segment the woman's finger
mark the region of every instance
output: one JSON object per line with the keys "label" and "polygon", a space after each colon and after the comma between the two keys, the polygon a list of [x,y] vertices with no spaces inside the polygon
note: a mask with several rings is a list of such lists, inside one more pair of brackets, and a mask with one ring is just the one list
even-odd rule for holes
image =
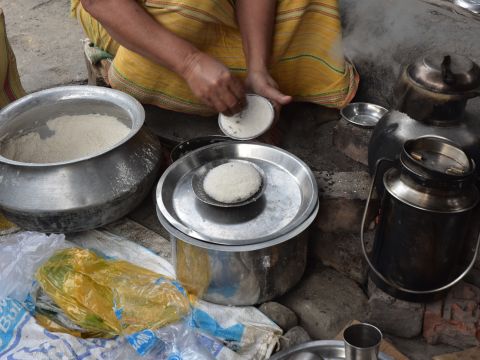
{"label": "woman's finger", "polygon": [[245,105],[246,105],[246,91],[244,83],[239,79],[235,77],[234,76],[231,82],[229,82],[228,86],[229,90],[233,93],[237,100],[242,110]]}
{"label": "woman's finger", "polygon": [[285,105],[291,102],[292,101],[292,97],[284,94],[272,86],[268,86],[263,90],[263,94],[262,95],[270,99],[275,102],[279,103],[281,105]]}

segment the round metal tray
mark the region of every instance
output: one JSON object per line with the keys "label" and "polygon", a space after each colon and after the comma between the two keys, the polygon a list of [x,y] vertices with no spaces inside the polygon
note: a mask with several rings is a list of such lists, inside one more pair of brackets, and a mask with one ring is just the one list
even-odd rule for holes
{"label": "round metal tray", "polygon": [[340,112],[343,118],[351,123],[361,127],[368,128],[373,128],[378,122],[387,112],[388,110],[378,105],[369,103],[352,103],[341,109]]}
{"label": "round metal tray", "polygon": [[[345,355],[344,342],[337,340],[321,340],[319,341],[314,341],[305,343],[285,350],[273,355],[269,360],[332,360],[345,359]],[[378,356],[378,360],[394,360],[392,357],[380,352]]]}
{"label": "round metal tray", "polygon": [[[230,142],[214,144],[194,151],[172,164],[161,177],[156,192],[158,210],[169,223],[181,232],[193,238],[211,243],[237,246],[267,242],[293,230],[304,222],[313,212],[318,202],[318,190],[314,175],[305,163],[293,155],[281,149],[269,145],[247,142]],[[197,199],[192,187],[192,179],[197,169],[210,162],[223,159],[237,159],[251,162],[260,168],[265,175],[265,189],[263,195],[256,201],[243,207],[221,208],[208,205]]]}

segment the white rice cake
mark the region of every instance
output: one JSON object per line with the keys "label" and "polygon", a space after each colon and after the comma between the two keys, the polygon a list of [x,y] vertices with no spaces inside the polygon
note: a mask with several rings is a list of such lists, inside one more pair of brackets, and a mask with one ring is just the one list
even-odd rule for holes
{"label": "white rice cake", "polygon": [[209,197],[219,202],[230,204],[241,202],[247,200],[260,190],[262,182],[261,175],[255,167],[247,163],[236,161],[231,161],[211,169],[206,176],[203,183],[204,190]]}

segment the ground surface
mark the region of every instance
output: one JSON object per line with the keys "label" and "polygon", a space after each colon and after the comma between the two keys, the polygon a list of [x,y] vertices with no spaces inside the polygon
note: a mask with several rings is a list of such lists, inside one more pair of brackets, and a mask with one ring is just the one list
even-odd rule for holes
{"label": "ground surface", "polygon": [[[69,0],[0,0],[0,6],[5,12],[9,38],[17,57],[18,66],[25,89],[29,92],[62,84],[85,83],[87,76],[82,51],[81,39],[85,37],[76,22],[69,17]],[[285,140],[285,147],[305,160],[316,170],[336,170],[340,168],[344,171],[357,171],[363,169],[362,166],[350,160],[341,154],[331,150],[331,134],[334,123],[335,115],[330,112],[317,112],[314,108],[307,106],[297,106],[287,111],[282,122],[282,126],[288,135]],[[425,360],[436,354],[451,351],[451,348],[427,346],[422,340],[412,340],[394,339],[394,343],[413,360]],[[129,216],[157,233],[162,231],[155,216],[153,202],[147,201],[143,206]],[[165,132],[165,121],[169,119],[164,113],[152,111],[149,121]],[[168,130],[166,136],[178,141],[182,138],[182,131],[190,127],[188,118],[183,126],[178,124],[178,128]],[[207,122],[204,127],[205,134],[210,134],[217,129],[214,122]],[[192,135],[199,135],[197,127]]]}
{"label": "ground surface", "polygon": [[70,0],[0,0],[0,6],[4,11],[6,18],[8,36],[16,56],[22,82],[27,92],[33,91],[63,84],[80,83],[85,82],[87,78],[87,72],[84,64],[81,40],[84,36],[81,29],[69,15]]}

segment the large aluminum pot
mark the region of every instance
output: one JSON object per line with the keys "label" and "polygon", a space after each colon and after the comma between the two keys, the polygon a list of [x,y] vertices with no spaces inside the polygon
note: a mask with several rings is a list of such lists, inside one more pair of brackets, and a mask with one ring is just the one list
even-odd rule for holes
{"label": "large aluminum pot", "polygon": [[[264,302],[283,294],[295,285],[301,278],[305,269],[307,253],[308,228],[318,213],[318,191],[315,177],[306,164],[296,157],[281,149],[253,142],[224,142],[207,146],[187,154],[170,166],[162,176],[157,187],[156,197],[158,218],[171,235],[173,245],[175,266],[178,280],[192,293],[210,302],[227,305],[252,305]],[[244,206],[230,208],[218,207],[206,204],[198,199],[192,189],[193,177],[214,163],[233,159],[252,162],[264,172],[265,188],[262,196],[254,202]]]}
{"label": "large aluminum pot", "polygon": [[38,164],[18,162],[0,156],[0,209],[11,221],[25,229],[44,232],[77,232],[98,227],[121,218],[138,205],[148,193],[157,177],[161,159],[161,147],[158,139],[142,127],[145,115],[142,105],[129,95],[111,89],[88,86],[65,86],[42,91],[29,95],[5,107],[0,113],[0,139],[4,140],[21,132],[37,131],[50,119],[63,115],[75,115],[97,113],[115,116],[131,129],[127,136],[116,145],[90,157],[57,163]]}
{"label": "large aluminum pot", "polygon": [[318,206],[302,226],[278,238],[265,243],[237,246],[214,244],[198,240],[188,236],[177,230],[157,211],[161,223],[170,232],[173,249],[173,255],[177,278],[189,291],[207,301],[219,304],[239,306],[252,305],[262,303],[282,295],[299,282],[305,270],[307,257],[308,227],[315,218],[318,212]]}

